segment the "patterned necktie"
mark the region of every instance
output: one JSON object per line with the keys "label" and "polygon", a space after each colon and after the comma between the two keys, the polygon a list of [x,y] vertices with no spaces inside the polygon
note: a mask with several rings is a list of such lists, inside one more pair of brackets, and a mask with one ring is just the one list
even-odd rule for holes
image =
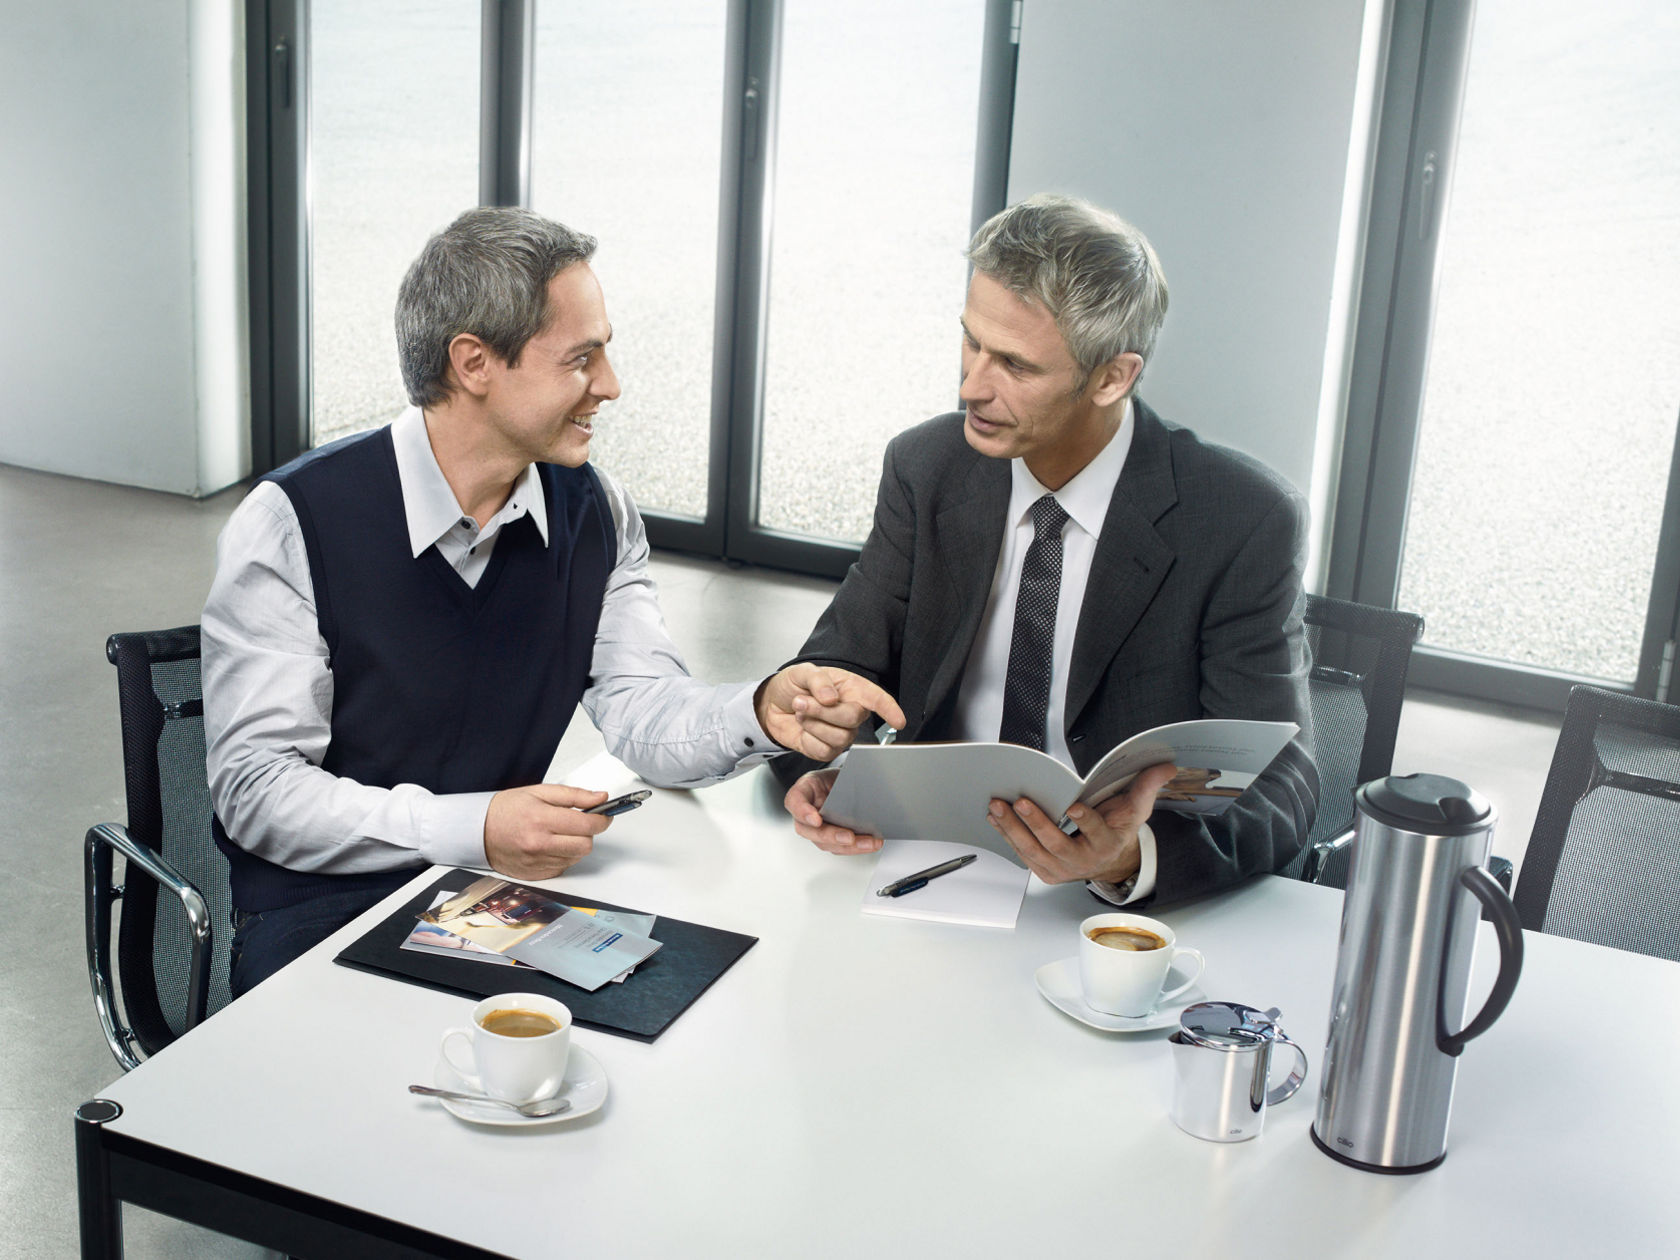
{"label": "patterned necktie", "polygon": [[1000,740],[1045,750],[1054,636],[1063,554],[1063,528],[1069,518],[1052,494],[1045,494],[1031,508],[1036,532],[1023,563],[1015,611],[1013,634],[1007,668]]}

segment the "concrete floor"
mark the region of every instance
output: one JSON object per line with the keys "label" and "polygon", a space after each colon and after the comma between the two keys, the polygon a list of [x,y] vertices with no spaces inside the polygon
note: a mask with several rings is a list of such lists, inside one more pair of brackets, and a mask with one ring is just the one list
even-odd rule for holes
{"label": "concrete floor", "polygon": [[[69,1257],[78,1247],[71,1111],[119,1075],[93,1015],[83,958],[81,839],[90,824],[125,818],[114,672],[103,658],[103,641],[110,632],[196,623],[212,573],[216,534],[243,492],[236,489],[202,501],[0,467],[0,779],[0,866],[9,876],[11,913],[0,918],[0,1025],[6,1029],[6,1071],[0,1074],[0,1256]],[[664,555],[653,562],[668,624],[696,674],[716,681],[764,674],[795,651],[834,589],[833,582]],[[1558,722],[1518,711],[1423,694],[1407,697],[1395,769],[1449,772],[1486,792],[1502,812],[1494,851],[1520,861],[1555,741]],[[162,1218],[130,1210],[125,1221],[129,1255],[137,1257],[249,1257],[263,1251]],[[586,721],[567,732],[556,763],[573,766],[601,747]]]}

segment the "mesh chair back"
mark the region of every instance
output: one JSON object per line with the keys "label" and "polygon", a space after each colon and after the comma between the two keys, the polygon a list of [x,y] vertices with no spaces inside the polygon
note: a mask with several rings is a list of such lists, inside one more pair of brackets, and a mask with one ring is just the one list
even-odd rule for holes
{"label": "mesh chair back", "polygon": [[[202,893],[211,911],[214,933],[208,1015],[229,1001],[227,958],[231,935],[231,897],[227,863],[211,837],[212,810],[206,772],[198,626],[172,630],[112,635],[106,647],[118,674],[129,835],[134,841],[159,853]],[[158,898],[158,886],[149,878],[133,875],[126,879],[118,931],[117,970],[125,1012],[147,1056],[155,1053],[185,1030],[192,931],[182,907],[174,897]]]}
{"label": "mesh chair back", "polygon": [[1580,685],[1572,691],[1513,901],[1526,928],[1680,961],[1680,707]]}
{"label": "mesh chair back", "polygon": [[[1312,664],[1308,685],[1315,762],[1320,784],[1318,812],[1305,849],[1283,873],[1300,877],[1312,846],[1351,828],[1354,816],[1354,791],[1360,784],[1390,774],[1412,648],[1423,631],[1423,619],[1414,613],[1376,608],[1321,596],[1307,596],[1304,616],[1306,639]],[[1351,848],[1345,847],[1330,857],[1317,882],[1344,888]]]}

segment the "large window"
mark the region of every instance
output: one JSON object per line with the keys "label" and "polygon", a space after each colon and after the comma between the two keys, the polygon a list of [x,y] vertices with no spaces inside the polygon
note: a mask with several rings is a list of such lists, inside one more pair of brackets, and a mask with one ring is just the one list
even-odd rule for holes
{"label": "large window", "polygon": [[[1400,101],[1410,130],[1385,135],[1366,301],[1390,321],[1358,351],[1366,381],[1377,381],[1372,470],[1353,596],[1421,612],[1427,625],[1415,679],[1497,699],[1559,707],[1569,684],[1583,678],[1655,694],[1675,629],[1675,421],[1680,410],[1680,146],[1679,9],[1632,0],[1611,0],[1593,9],[1584,40],[1581,9],[1562,0],[1481,0],[1474,5],[1431,0],[1417,36],[1416,99]],[[1344,562],[1356,549],[1340,534],[1335,544]]]}
{"label": "large window", "polygon": [[397,287],[404,272],[430,235],[477,200],[479,182],[480,0],[356,0],[312,6],[309,45],[309,324],[312,445],[386,423],[407,405],[397,366],[393,317]]}
{"label": "large window", "polygon": [[531,181],[533,209],[598,236],[597,270],[615,330],[611,351],[624,393],[603,411],[590,457],[625,481],[644,510],[701,520],[707,515],[725,60],[728,7],[726,0],[696,0],[676,7],[659,0],[573,0],[540,6],[537,12]]}
{"label": "large window", "polygon": [[967,271],[963,252],[970,221],[984,0],[931,0],[910,6],[884,0],[836,6],[813,0],[789,0],[782,41],[782,68],[769,285],[767,363],[756,520],[765,529],[856,543],[867,535],[885,443],[901,428],[953,407],[960,373],[959,324]]}
{"label": "large window", "polygon": [[1680,397],[1680,125],[1680,9],[1628,0],[1607,0],[1592,11],[1593,39],[1580,41],[1580,8],[1563,0],[1481,0],[1476,9],[1452,194],[1442,227],[1439,280],[1412,497],[1402,555],[1400,602],[1426,615],[1429,643],[1469,653],[1630,684],[1636,675]]}
{"label": "large window", "polygon": [[966,239],[975,218],[1001,206],[1001,180],[975,179],[977,153],[1001,173],[1009,116],[980,110],[980,65],[1013,65],[1010,0],[936,0],[909,6],[869,0],[834,5],[805,0],[350,0],[247,0],[253,109],[254,443],[260,471],[330,438],[385,423],[404,406],[390,322],[399,278],[428,235],[481,198],[515,200],[595,235],[623,397],[603,411],[591,458],[622,479],[644,508],[654,542],[837,574],[868,529],[882,448],[893,433],[955,403]]}

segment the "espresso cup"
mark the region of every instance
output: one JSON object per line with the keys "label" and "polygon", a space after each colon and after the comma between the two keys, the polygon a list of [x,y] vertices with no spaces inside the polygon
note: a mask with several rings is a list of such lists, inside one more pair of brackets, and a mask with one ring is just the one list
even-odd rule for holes
{"label": "espresso cup", "polygon": [[[508,993],[486,998],[474,1007],[469,1027],[449,1029],[442,1037],[441,1054],[472,1090],[515,1103],[551,1097],[560,1092],[569,1054],[572,1018],[567,1006],[549,997],[527,993]],[[450,1052],[457,1041],[466,1042],[471,1062],[465,1066]]]}
{"label": "espresso cup", "polygon": [[[1078,960],[1082,993],[1085,1003],[1096,1012],[1137,1018],[1152,1013],[1160,1002],[1186,993],[1201,975],[1205,965],[1202,955],[1194,949],[1176,946],[1176,936],[1167,924],[1144,916],[1125,913],[1105,913],[1089,917],[1081,923]],[[1193,959],[1196,967],[1182,983],[1165,993],[1161,990],[1174,961],[1185,957]]]}

